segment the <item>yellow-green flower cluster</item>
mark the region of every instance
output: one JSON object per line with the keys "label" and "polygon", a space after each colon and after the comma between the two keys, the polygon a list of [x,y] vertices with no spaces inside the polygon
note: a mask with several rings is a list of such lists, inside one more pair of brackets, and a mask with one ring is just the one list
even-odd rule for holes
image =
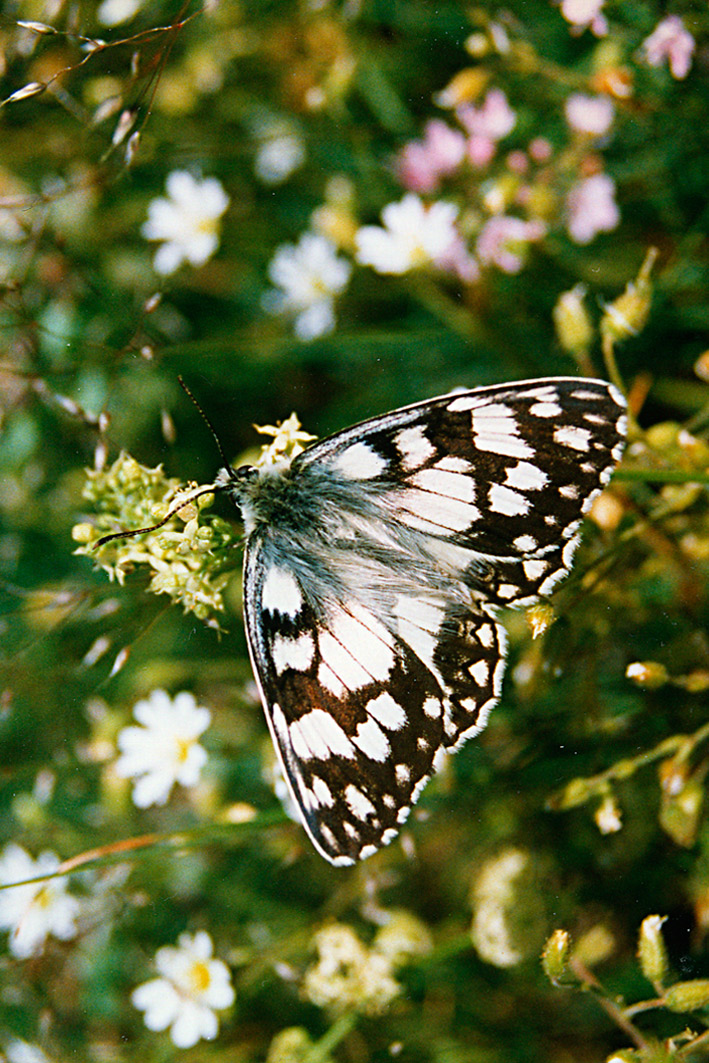
{"label": "yellow-green flower cluster", "polygon": [[[165,594],[201,619],[214,621],[213,614],[224,610],[222,592],[237,564],[233,534],[228,524],[219,517],[202,513],[213,501],[213,495],[206,493],[196,498],[202,488],[197,485],[182,486],[176,478],[167,477],[161,466],[149,469],[123,451],[112,465],[103,469],[89,469],[83,495],[97,510],[92,521],[79,523],[72,530],[73,539],[81,544],[75,552],[93,557],[110,577],[122,584],[127,573],[140,565],[147,565],[151,572],[149,590],[157,594]],[[128,538],[117,538],[97,548],[96,542],[107,534],[151,526],[162,520],[183,498],[185,502],[162,527]]]}
{"label": "yellow-green flower cluster", "polygon": [[371,946],[365,945],[348,925],[333,923],[316,932],[314,941],[318,954],[318,961],[307,970],[303,983],[303,995],[313,1003],[339,1013],[355,1010],[371,1015],[382,1014],[402,989],[394,976],[395,970],[416,956],[429,952],[432,944],[427,928],[412,914],[405,912],[393,912],[390,919],[378,932]]}

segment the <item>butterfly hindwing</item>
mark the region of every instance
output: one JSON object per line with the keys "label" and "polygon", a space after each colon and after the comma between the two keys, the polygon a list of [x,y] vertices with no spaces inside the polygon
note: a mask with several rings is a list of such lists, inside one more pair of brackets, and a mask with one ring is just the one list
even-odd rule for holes
{"label": "butterfly hindwing", "polygon": [[609,478],[623,448],[624,402],[615,388],[600,381],[560,378],[501,385],[448,395],[377,417],[313,445],[282,468],[261,471],[233,492],[247,526],[244,591],[247,637],[269,725],[292,794],[315,847],[334,864],[347,864],[369,855],[396,835],[443,752],[453,749],[481,730],[501,691],[506,634],[495,618],[500,607],[527,603],[549,592],[570,567],[582,517]]}

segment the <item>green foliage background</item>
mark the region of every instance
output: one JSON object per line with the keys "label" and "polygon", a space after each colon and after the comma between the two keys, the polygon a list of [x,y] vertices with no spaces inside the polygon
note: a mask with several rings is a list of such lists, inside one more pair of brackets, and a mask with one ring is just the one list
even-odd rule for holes
{"label": "green foliage background", "polygon": [[[150,977],[153,954],[185,930],[207,929],[233,972],[238,999],[215,1040],[181,1054],[192,1060],[334,1059],[479,1063],[622,1059],[709,1058],[700,1040],[709,1013],[655,1010],[632,1017],[639,1040],[617,1020],[623,1005],[663,993],[643,979],[635,957],[638,928],[647,914],[663,914],[672,980],[708,978],[709,832],[703,813],[709,648],[707,629],[709,395],[698,360],[707,344],[708,12],[704,3],[671,3],[698,41],[692,71],[684,81],[642,62],[638,51],[668,5],[608,1],[609,36],[573,35],[554,3],[430,3],[425,0],[300,3],[145,4],[129,24],[108,29],[97,22],[96,4],[19,2],[3,4],[0,33],[5,49],[0,120],[0,209],[10,210],[23,231],[0,241],[2,355],[0,359],[0,543],[2,667],[0,690],[0,839],[68,858],[98,848],[98,860],[73,877],[73,889],[96,905],[78,937],[28,960],[0,957],[0,1052],[19,1037],[52,1058],[165,1060],[178,1054],[165,1034],[150,1033],[129,1001],[131,988]],[[312,851],[301,829],[284,817],[263,770],[271,755],[245,652],[238,580],[229,583],[223,635],[150,594],[139,570],[120,588],[74,550],[70,531],[86,511],[81,492],[98,444],[184,479],[209,483],[220,461],[209,434],[176,382],[183,374],[233,456],[256,444],[252,424],[274,423],[296,410],[306,429],[322,435],[384,410],[463,386],[577,370],[555,334],[552,311],[561,293],[584,281],[592,319],[634,279],[650,245],[660,249],[646,325],[615,350],[639,425],[613,490],[612,517],[590,522],[574,576],[555,598],[556,622],[535,642],[524,615],[509,616],[510,662],[502,699],[481,739],[464,749],[427,789],[401,842],[352,870],[334,870]],[[492,269],[468,289],[434,271],[387,278],[359,266],[338,305],[336,331],[308,344],[295,339],[288,321],[261,309],[275,247],[299,239],[335,175],[351,180],[357,224],[376,223],[381,207],[403,195],[391,159],[438,111],[432,97],[469,66],[506,91],[518,121],[504,151],[545,135],[560,152],[566,139],[562,104],[570,91],[594,92],[603,74],[627,79],[611,137],[598,149],[616,185],[622,223],[584,247],[554,226],[515,276]],[[304,1000],[299,989],[316,930],[330,919],[346,922],[369,942],[383,910],[414,912],[432,934],[433,951],[401,972],[402,994],[381,1016],[338,1018]],[[136,701],[155,688],[192,691],[212,712],[208,774],[194,793],[175,792],[165,808],[139,811],[110,769],[117,735]],[[139,226],[172,169],[219,177],[230,198],[218,251],[206,265],[159,279]],[[510,849],[524,854],[527,870],[498,905],[523,960],[508,968],[485,962],[470,938],[474,887],[488,863]],[[261,128],[273,118],[289,122],[305,144],[306,163],[281,184],[267,186],[253,175]],[[577,946],[573,977],[586,991],[553,988],[538,961],[544,940],[557,927],[570,930]],[[497,18],[515,47],[472,60],[463,42]],[[602,835],[593,814],[605,798],[622,809],[622,830]],[[287,1027],[306,1028],[310,1056],[272,1047]],[[129,111],[141,141],[111,143],[120,111]],[[119,859],[114,844],[154,832],[162,838]],[[606,373],[598,341],[587,355],[596,373]],[[115,95],[118,109],[98,122],[95,109]],[[247,824],[229,824],[245,804],[258,812]],[[36,20],[57,31],[24,28],[17,20]],[[626,667],[649,661],[634,682]]]}

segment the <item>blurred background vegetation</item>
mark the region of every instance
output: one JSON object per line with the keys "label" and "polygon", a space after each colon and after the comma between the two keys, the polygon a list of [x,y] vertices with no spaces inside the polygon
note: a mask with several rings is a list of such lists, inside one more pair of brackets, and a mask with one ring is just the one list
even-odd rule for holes
{"label": "blurred background vegetation", "polygon": [[[709,181],[708,9],[701,2],[430,3],[425,0],[180,2],[7,0],[0,11],[2,109],[0,113],[0,570],[2,679],[0,683],[0,843],[68,859],[97,851],[64,881],[81,908],[68,941],[50,935],[23,958],[4,934],[0,959],[0,1049],[11,1060],[379,1060],[471,1062],[708,1059],[709,830],[704,813],[709,642],[707,631],[709,416],[707,189]],[[485,732],[430,783],[402,839],[356,868],[335,870],[318,856],[274,795],[270,743],[244,648],[235,529],[220,629],[150,593],[140,565],[120,586],[76,549],[71,528],[92,518],[85,469],[111,465],[121,450],[181,481],[211,482],[220,462],[212,438],[176,379],[184,376],[235,458],[259,443],[253,424],[274,424],[296,410],[305,429],[322,436],[371,415],[451,389],[541,375],[615,372],[615,358],[636,422],[621,470],[591,515],[575,571],[532,639],[535,616],[509,615],[510,661],[502,698]],[[209,758],[197,785],[175,788],[165,806],[139,809],[113,766],[134,705],[157,689],[190,692],[212,715],[202,741]],[[217,1039],[179,1050],[166,1031],[148,1031],[130,993],[153,975],[156,950],[204,929],[231,973],[237,1001],[221,1013]],[[396,273],[369,264],[356,235],[407,193],[457,206],[457,262],[425,255]],[[159,239],[143,228],[176,171],[219,182],[225,198],[201,226],[211,243],[201,261],[156,270]],[[345,924],[373,956],[395,912],[410,944],[388,970],[396,985],[372,1003],[353,955],[323,990],[324,927]],[[331,269],[299,303],[275,265],[309,231],[330,240]],[[601,119],[568,117],[572,95],[605,101]],[[482,236],[499,217],[521,219],[491,251]],[[446,124],[455,161],[437,156],[435,119]],[[644,43],[670,15],[665,52]],[[298,315],[312,305],[324,311],[308,334]],[[650,247],[658,249],[651,280],[637,275]],[[235,524],[226,501],[215,510]]]}

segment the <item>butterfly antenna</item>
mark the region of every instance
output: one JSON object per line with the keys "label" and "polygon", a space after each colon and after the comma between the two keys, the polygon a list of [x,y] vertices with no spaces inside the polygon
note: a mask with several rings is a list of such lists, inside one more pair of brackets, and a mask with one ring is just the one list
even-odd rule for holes
{"label": "butterfly antenna", "polygon": [[227,458],[221,441],[212,423],[184,380],[179,374],[177,378],[180,385],[200,414],[204,422],[212,435],[221,457],[225,468],[231,473],[233,473],[232,466]]}
{"label": "butterfly antenna", "polygon": [[111,533],[102,537],[91,545],[91,549],[96,549],[114,540],[130,538],[141,534],[154,532],[165,525],[174,515],[198,498],[208,494],[212,494],[226,489],[228,485],[217,482],[209,487],[202,488],[192,495],[182,500],[171,508],[163,519],[153,525],[130,530]]}

